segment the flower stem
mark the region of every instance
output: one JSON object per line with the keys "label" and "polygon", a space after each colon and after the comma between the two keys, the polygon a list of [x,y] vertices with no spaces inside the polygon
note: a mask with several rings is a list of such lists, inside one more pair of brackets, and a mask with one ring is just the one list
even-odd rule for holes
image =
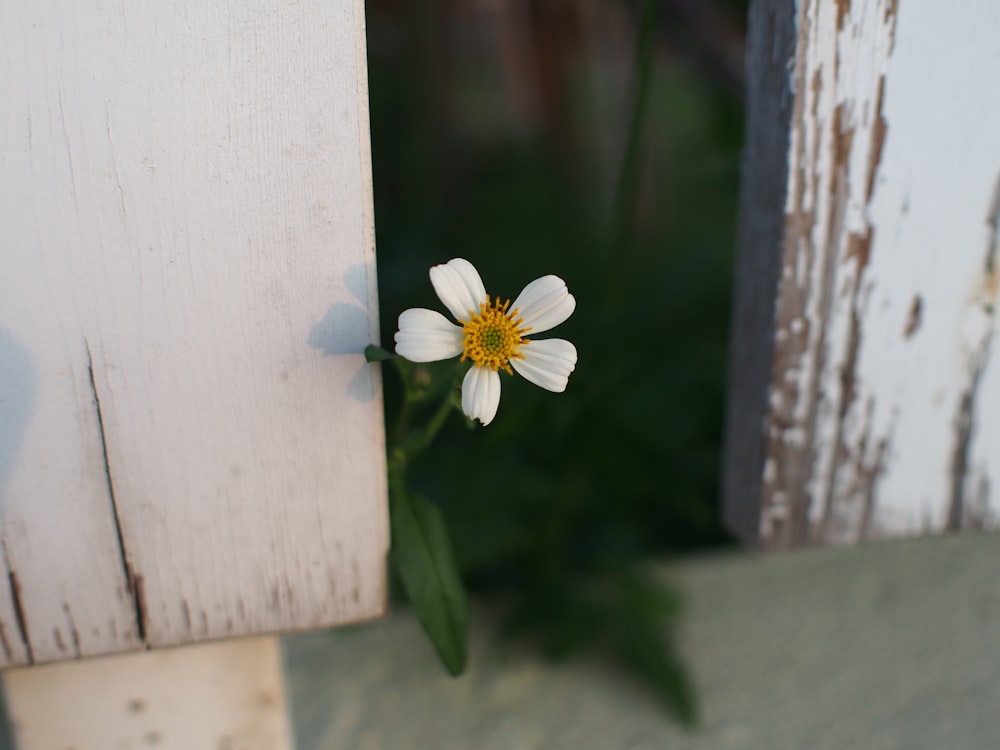
{"label": "flower stem", "polygon": [[636,49],[633,98],[625,149],[617,186],[614,203],[609,292],[612,303],[618,303],[623,298],[634,251],[634,227],[641,171],[640,153],[652,73],[656,16],[656,3],[652,0],[641,0],[639,12],[639,29]]}
{"label": "flower stem", "polygon": [[391,444],[398,446],[402,441],[408,427],[412,412],[414,399],[413,390],[404,377],[404,395],[402,404],[393,427]]}
{"label": "flower stem", "polygon": [[426,448],[433,440],[442,427],[453,407],[452,400],[452,391],[449,390],[419,437],[407,445],[409,456],[414,456]]}

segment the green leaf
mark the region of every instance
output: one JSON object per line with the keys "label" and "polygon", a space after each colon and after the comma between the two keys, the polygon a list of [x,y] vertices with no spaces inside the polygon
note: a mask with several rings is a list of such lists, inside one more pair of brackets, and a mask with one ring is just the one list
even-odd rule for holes
{"label": "green leaf", "polygon": [[623,662],[657,694],[666,707],[685,726],[694,727],[698,720],[698,707],[695,692],[685,665],[677,651],[675,640],[676,623],[681,613],[679,596],[662,583],[648,579],[636,571],[627,571],[619,579],[618,623],[615,634],[616,647]]}
{"label": "green leaf", "polygon": [[364,353],[367,362],[377,362],[390,359],[396,356],[393,352],[388,351],[380,346],[374,344],[370,344],[365,348]]}
{"label": "green leaf", "polygon": [[400,579],[417,617],[436,649],[443,664],[454,677],[461,674],[466,666],[469,615],[467,595],[461,580],[442,514],[435,504],[400,487],[390,495],[390,511],[393,559]]}
{"label": "green leaf", "polygon": [[625,664],[654,691],[669,711],[686,727],[695,727],[698,721],[698,708],[696,696],[686,666],[678,653],[673,638],[651,628],[641,626],[621,634],[618,643],[619,653]]}

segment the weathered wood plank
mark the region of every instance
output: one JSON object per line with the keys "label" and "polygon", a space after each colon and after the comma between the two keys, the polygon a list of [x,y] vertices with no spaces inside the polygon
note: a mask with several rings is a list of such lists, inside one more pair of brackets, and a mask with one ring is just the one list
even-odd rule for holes
{"label": "weathered wood plank", "polygon": [[0,586],[0,632],[11,645],[0,665],[239,635],[316,627],[375,616],[384,609],[387,542],[381,404],[377,371],[364,364],[362,349],[377,333],[363,5],[361,1],[184,3],[134,8],[106,2],[84,5],[0,2],[6,71],[0,79],[3,171],[0,186],[4,272],[0,280],[0,345],[22,352],[7,387],[25,407],[23,420],[4,432],[0,469],[2,535],[12,590]]}
{"label": "weathered wood plank", "polygon": [[[989,357],[995,319],[997,222],[1000,209],[1000,100],[989,95],[1000,67],[1000,49],[994,40],[1000,9],[991,3],[974,2],[948,8],[883,0],[866,3],[803,0],[794,11],[798,38],[787,84],[794,99],[784,159],[788,165],[783,201],[765,209],[785,220],[780,246],[745,243],[740,251],[752,257],[781,258],[772,333],[771,381],[766,392],[765,460],[736,469],[730,434],[730,477],[742,472],[763,479],[756,497],[728,485],[730,516],[754,501],[759,505],[757,532],[764,545],[781,546],[901,536],[959,528],[996,528],[1000,498],[990,490],[1000,459],[1000,431],[989,417],[1000,401],[1000,373]],[[764,75],[759,63],[751,61],[751,77]]]}
{"label": "weathered wood plank", "polygon": [[767,394],[772,371],[774,310],[780,257],[773,249],[779,247],[784,231],[783,215],[774,209],[787,189],[787,153],[793,98],[787,75],[788,60],[794,55],[796,36],[794,16],[784,0],[763,0],[751,3],[747,31],[746,127],[747,139],[744,146],[738,235],[741,250],[737,258],[732,313],[724,493],[728,500],[725,508],[727,524],[747,539],[757,537],[760,511],[761,471],[767,446],[761,428],[767,413]]}
{"label": "weathered wood plank", "polygon": [[153,748],[160,750],[190,750],[197,747],[218,750],[291,750],[293,744],[285,694],[279,639],[263,637],[143,653],[121,655],[75,663],[52,664],[30,669],[12,669],[3,674],[4,692],[18,750],[49,750],[53,748]]}

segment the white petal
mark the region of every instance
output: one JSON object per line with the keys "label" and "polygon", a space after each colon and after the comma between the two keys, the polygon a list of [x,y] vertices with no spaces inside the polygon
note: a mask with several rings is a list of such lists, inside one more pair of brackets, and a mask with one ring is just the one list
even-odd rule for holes
{"label": "white petal", "polygon": [[462,392],[462,409],[472,419],[478,419],[485,427],[493,420],[497,412],[500,398],[501,383],[499,374],[488,367],[473,366],[466,375],[463,381]]}
{"label": "white petal", "polygon": [[549,339],[545,340],[531,340],[522,344],[520,350],[523,358],[512,358],[509,363],[518,373],[531,382],[549,391],[561,392],[566,389],[568,378],[575,368],[577,360],[577,352],[573,343],[560,339]]}
{"label": "white petal", "polygon": [[486,291],[480,276],[474,266],[467,260],[456,258],[445,264],[432,267],[430,271],[430,278],[437,295],[457,320],[466,322],[472,313],[479,313],[481,303],[489,301]]}
{"label": "white petal", "polygon": [[450,358],[461,354],[463,350],[463,330],[449,321],[440,313],[428,309],[414,308],[404,311],[399,317],[399,330],[395,333],[396,353],[412,362],[431,362]]}
{"label": "white petal", "polygon": [[564,281],[557,276],[549,275],[535,280],[528,284],[513,303],[511,308],[517,310],[524,326],[532,333],[539,333],[555,327],[570,317],[576,306],[575,298],[569,293]]}

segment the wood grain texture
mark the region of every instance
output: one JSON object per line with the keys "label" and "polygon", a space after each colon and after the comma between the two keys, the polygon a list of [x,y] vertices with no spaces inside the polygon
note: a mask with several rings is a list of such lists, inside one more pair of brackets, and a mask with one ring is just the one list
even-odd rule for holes
{"label": "wood grain texture", "polygon": [[1000,51],[992,31],[1000,21],[1000,9],[988,2],[970,2],[959,8],[885,1],[803,0],[795,8],[797,42],[789,64],[789,82],[794,98],[785,160],[788,166],[783,202],[765,209],[784,221],[780,247],[760,244],[753,253],[782,256],[771,338],[771,381],[766,391],[766,459],[738,470],[762,478],[761,492],[750,500],[727,487],[730,517],[754,501],[759,507],[756,534],[765,546],[778,547],[916,535],[950,529],[998,527],[1000,499],[993,488],[1000,465],[1000,430],[989,417],[1000,408],[1000,372],[990,356],[995,325],[997,228],[1000,211],[1000,100],[989,95],[1000,67]]}
{"label": "wood grain texture", "polygon": [[0,406],[12,418],[0,425],[0,520],[7,588],[0,584],[0,666],[248,634],[318,627],[375,616],[384,611],[387,532],[380,382],[361,352],[378,331],[362,1],[175,3],[157,6],[0,1],[0,34],[5,54],[0,83],[0,202],[6,209],[0,232],[4,271],[0,278]]}

